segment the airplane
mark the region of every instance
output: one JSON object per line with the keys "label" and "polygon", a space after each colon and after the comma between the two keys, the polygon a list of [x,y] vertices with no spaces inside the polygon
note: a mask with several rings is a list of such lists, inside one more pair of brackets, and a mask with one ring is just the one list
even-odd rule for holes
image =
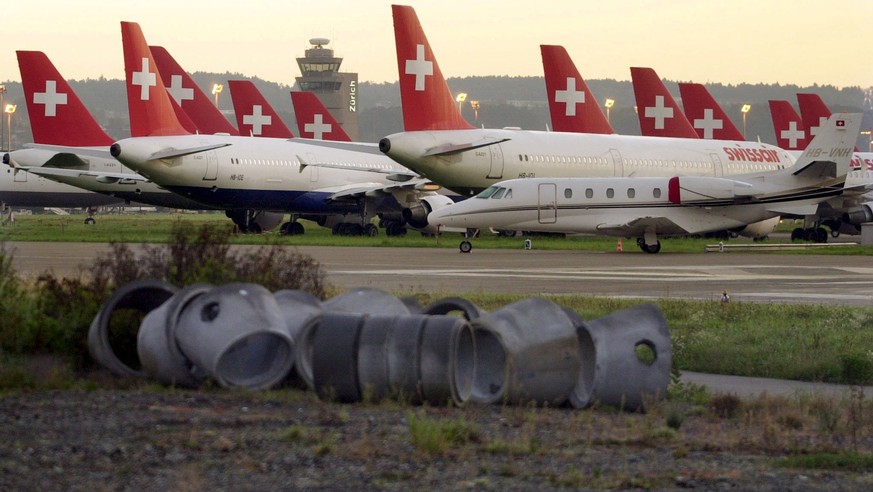
{"label": "airplane", "polygon": [[740,141],[714,141],[701,139],[527,131],[515,129],[475,129],[461,117],[413,8],[394,4],[393,9],[396,46],[405,131],[380,139],[380,151],[418,174],[462,195],[471,196],[498,182],[511,178],[632,176],[639,177],[689,175],[721,177],[758,171],[772,171],[792,165],[795,160],[786,152],[768,144]]}
{"label": "airplane", "polygon": [[807,145],[807,134],[804,126],[803,121],[788,101],[782,100],[770,100],[768,102],[775,133],[777,145],[782,148],[791,151],[801,151],[805,149]]}
{"label": "airplane", "polygon": [[553,131],[600,134],[615,134],[614,130],[602,111],[599,104],[564,47],[555,45],[540,45],[541,55],[544,71],[546,89]]}
{"label": "airplane", "polygon": [[[671,235],[687,235],[732,228],[787,213],[798,215],[814,215],[819,203],[842,194],[861,120],[862,114],[841,114],[832,116],[794,165],[777,171],[758,172],[727,177],[701,176],[583,178],[544,178],[512,179],[497,183],[475,197],[432,212],[428,218],[433,226],[480,228],[488,227],[571,233],[587,233],[637,238],[638,245],[645,253],[658,253],[661,248],[659,237]],[[469,252],[473,247],[466,239],[461,244],[461,251]]]}
{"label": "airplane", "polygon": [[678,83],[679,89],[686,118],[691,122],[699,137],[705,139],[728,140],[746,140],[743,134],[734,124],[703,84],[694,83]]}
{"label": "airplane", "polygon": [[[164,87],[156,83],[158,75],[140,27],[136,23],[121,22],[130,113],[147,121],[149,127],[158,129],[149,136],[118,140],[110,147],[111,154],[127,166],[167,189],[200,202],[232,211],[266,211],[280,222],[285,212],[292,212],[292,220],[281,227],[287,232],[302,232],[302,226],[296,220],[301,217],[324,219],[342,214],[345,218],[332,227],[336,233],[378,235],[378,229],[369,220],[376,215],[382,217],[389,235],[405,233],[406,229],[401,217],[402,209],[426,200],[444,203],[452,201],[431,191],[432,184],[393,162],[369,144],[222,135],[185,135],[169,108],[169,97]],[[254,221],[252,227],[261,227],[261,222]],[[260,218],[268,214],[259,212]]]}
{"label": "airplane", "polygon": [[166,49],[160,46],[150,46],[149,48],[161,77],[162,82],[173,99],[191,120],[199,133],[238,135],[238,132],[211,101],[210,99],[170,54]]}
{"label": "airplane", "polygon": [[241,135],[246,135],[254,137],[289,138],[294,138],[293,134],[281,119],[276,111],[266,100],[253,82],[246,80],[229,80],[228,83],[238,127]]}
{"label": "airplane", "polygon": [[[45,54],[37,51],[17,51],[22,80],[34,141],[23,148],[4,154],[3,162],[11,167],[23,181],[30,175],[42,177],[81,189],[80,193],[86,196],[98,193],[100,203],[134,202],[171,208],[208,209],[204,205],[169,192],[123,166],[105,151],[115,140],[107,135]],[[93,217],[89,216],[85,222],[94,223]]]}
{"label": "airplane", "polygon": [[680,109],[677,103],[655,71],[646,67],[631,67],[631,77],[637,105],[637,112],[642,136],[649,136],[687,138],[695,139],[699,138],[697,132]]}
{"label": "airplane", "polygon": [[348,135],[314,93],[307,91],[292,91],[291,96],[298,128],[298,132],[302,138],[309,138],[313,139],[350,142],[351,138]]}

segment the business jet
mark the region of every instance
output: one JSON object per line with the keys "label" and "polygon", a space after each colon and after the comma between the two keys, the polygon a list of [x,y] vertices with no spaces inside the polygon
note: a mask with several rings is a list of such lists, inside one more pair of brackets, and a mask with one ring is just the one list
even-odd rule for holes
{"label": "business jet", "polygon": [[[814,214],[819,203],[842,194],[861,120],[862,114],[841,114],[832,116],[794,165],[778,171],[761,172],[725,177],[700,176],[593,178],[544,178],[514,179],[497,183],[473,198],[433,211],[429,217],[431,225],[476,228],[488,227],[574,233],[588,233],[638,238],[637,243],[645,253],[658,253],[661,248],[659,236],[698,234],[716,230],[728,229],[787,213],[802,215]],[[470,241],[463,241],[460,250],[470,252]]]}
{"label": "business jet", "polygon": [[228,84],[230,91],[235,115],[240,134],[255,137],[284,138],[294,138],[292,131],[287,127],[273,107],[269,104],[253,82],[246,80],[229,80]]}
{"label": "business jet", "polygon": [[[11,166],[22,180],[26,180],[28,175],[39,176],[84,190],[104,195],[100,200],[110,203],[133,202],[172,208],[205,209],[210,208],[202,204],[174,194],[166,190],[125,168],[105,150],[115,140],[107,135],[45,54],[37,51],[18,51],[17,54],[34,143],[3,155],[3,162]],[[94,218],[89,216],[86,221],[93,224]]]}
{"label": "business jet", "polygon": [[529,131],[514,129],[475,129],[461,117],[414,10],[410,7],[394,5],[393,9],[396,46],[405,131],[385,137],[379,143],[380,150],[393,159],[426,178],[466,196],[471,196],[498,182],[512,178],[633,176],[638,177],[688,175],[721,177],[758,171],[772,171],[792,165],[795,160],[783,150],[767,144],[741,141],[716,141],[696,139]]}
{"label": "business jet", "polygon": [[123,163],[154,182],[181,195],[214,207],[232,210],[265,210],[277,213],[292,212],[292,223],[300,216],[316,217],[345,213],[347,221],[337,225],[336,232],[377,234],[378,230],[369,220],[378,213],[385,222],[388,234],[406,232],[401,217],[402,209],[423,200],[451,200],[429,191],[432,184],[388,159],[373,145],[298,139],[283,139],[220,135],[184,135],[169,106],[169,98],[163,86],[157,84],[158,74],[141,30],[136,23],[122,22],[122,28],[128,101],[131,117],[138,115],[156,129],[151,136],[118,140],[110,147],[111,154]]}
{"label": "business jet", "polygon": [[319,140],[341,141],[348,142],[352,140],[314,93],[307,91],[292,91],[291,96],[298,128],[298,132],[301,137]]}

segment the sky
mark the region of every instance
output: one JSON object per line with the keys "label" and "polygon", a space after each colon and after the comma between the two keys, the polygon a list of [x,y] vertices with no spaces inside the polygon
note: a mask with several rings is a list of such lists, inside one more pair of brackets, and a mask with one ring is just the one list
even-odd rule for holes
{"label": "sky", "polygon": [[[663,79],[707,83],[768,83],[872,87],[873,83],[873,54],[869,35],[873,28],[873,0],[661,0],[590,1],[586,0],[408,0],[417,13],[445,77],[487,75],[542,76],[539,44],[564,44],[585,79],[630,80],[629,66],[652,66]],[[14,50],[43,50],[67,79],[124,78],[119,21],[139,22],[149,44],[164,46],[188,72],[230,72],[291,85],[300,73],[294,58],[302,56],[310,38],[328,37],[337,56],[344,57],[343,70],[358,72],[360,81],[391,82],[398,80],[390,1],[374,0],[257,0],[246,2],[219,0],[126,0],[30,0],[7,2],[0,10],[0,81],[20,81]]]}

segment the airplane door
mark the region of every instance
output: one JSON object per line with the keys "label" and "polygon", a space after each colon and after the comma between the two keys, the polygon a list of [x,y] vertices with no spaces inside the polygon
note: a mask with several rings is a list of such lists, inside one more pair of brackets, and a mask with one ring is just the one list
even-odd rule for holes
{"label": "airplane door", "polygon": [[714,168],[714,176],[724,176],[724,171],[722,162],[718,154],[710,153]]}
{"label": "airplane door", "polygon": [[540,223],[546,224],[555,223],[557,218],[557,200],[556,184],[552,183],[544,183],[539,185],[538,206],[538,218]]}
{"label": "airplane door", "polygon": [[614,176],[620,177],[624,175],[623,172],[623,167],[622,160],[620,152],[616,149],[610,149],[610,154],[611,154],[614,166]]}
{"label": "airplane door", "polygon": [[487,178],[497,179],[501,179],[502,177],[504,166],[504,161],[502,151],[498,143],[489,146],[491,164]]}
{"label": "airplane door", "polygon": [[[307,167],[310,171],[310,182],[314,183],[318,181],[319,176],[318,175],[318,166],[310,165]],[[307,163],[312,164],[316,162],[316,158],[314,154],[307,152],[306,156],[307,160]]]}
{"label": "airplane door", "polygon": [[212,151],[205,152],[206,156],[206,171],[203,180],[216,180],[218,172],[218,163],[216,154]]}

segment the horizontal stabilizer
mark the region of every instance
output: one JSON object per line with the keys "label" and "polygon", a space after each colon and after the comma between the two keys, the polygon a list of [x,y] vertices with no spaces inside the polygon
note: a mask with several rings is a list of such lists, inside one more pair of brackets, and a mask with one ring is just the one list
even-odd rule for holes
{"label": "horizontal stabilizer", "polygon": [[169,159],[204,152],[232,145],[228,143],[221,143],[219,144],[213,144],[204,146],[178,149],[167,149],[151,154],[148,159],[152,160]]}
{"label": "horizontal stabilizer", "polygon": [[484,147],[501,143],[510,140],[507,138],[494,138],[488,137],[475,142],[439,146],[432,149],[423,154],[423,157],[454,154],[468,151]]}

